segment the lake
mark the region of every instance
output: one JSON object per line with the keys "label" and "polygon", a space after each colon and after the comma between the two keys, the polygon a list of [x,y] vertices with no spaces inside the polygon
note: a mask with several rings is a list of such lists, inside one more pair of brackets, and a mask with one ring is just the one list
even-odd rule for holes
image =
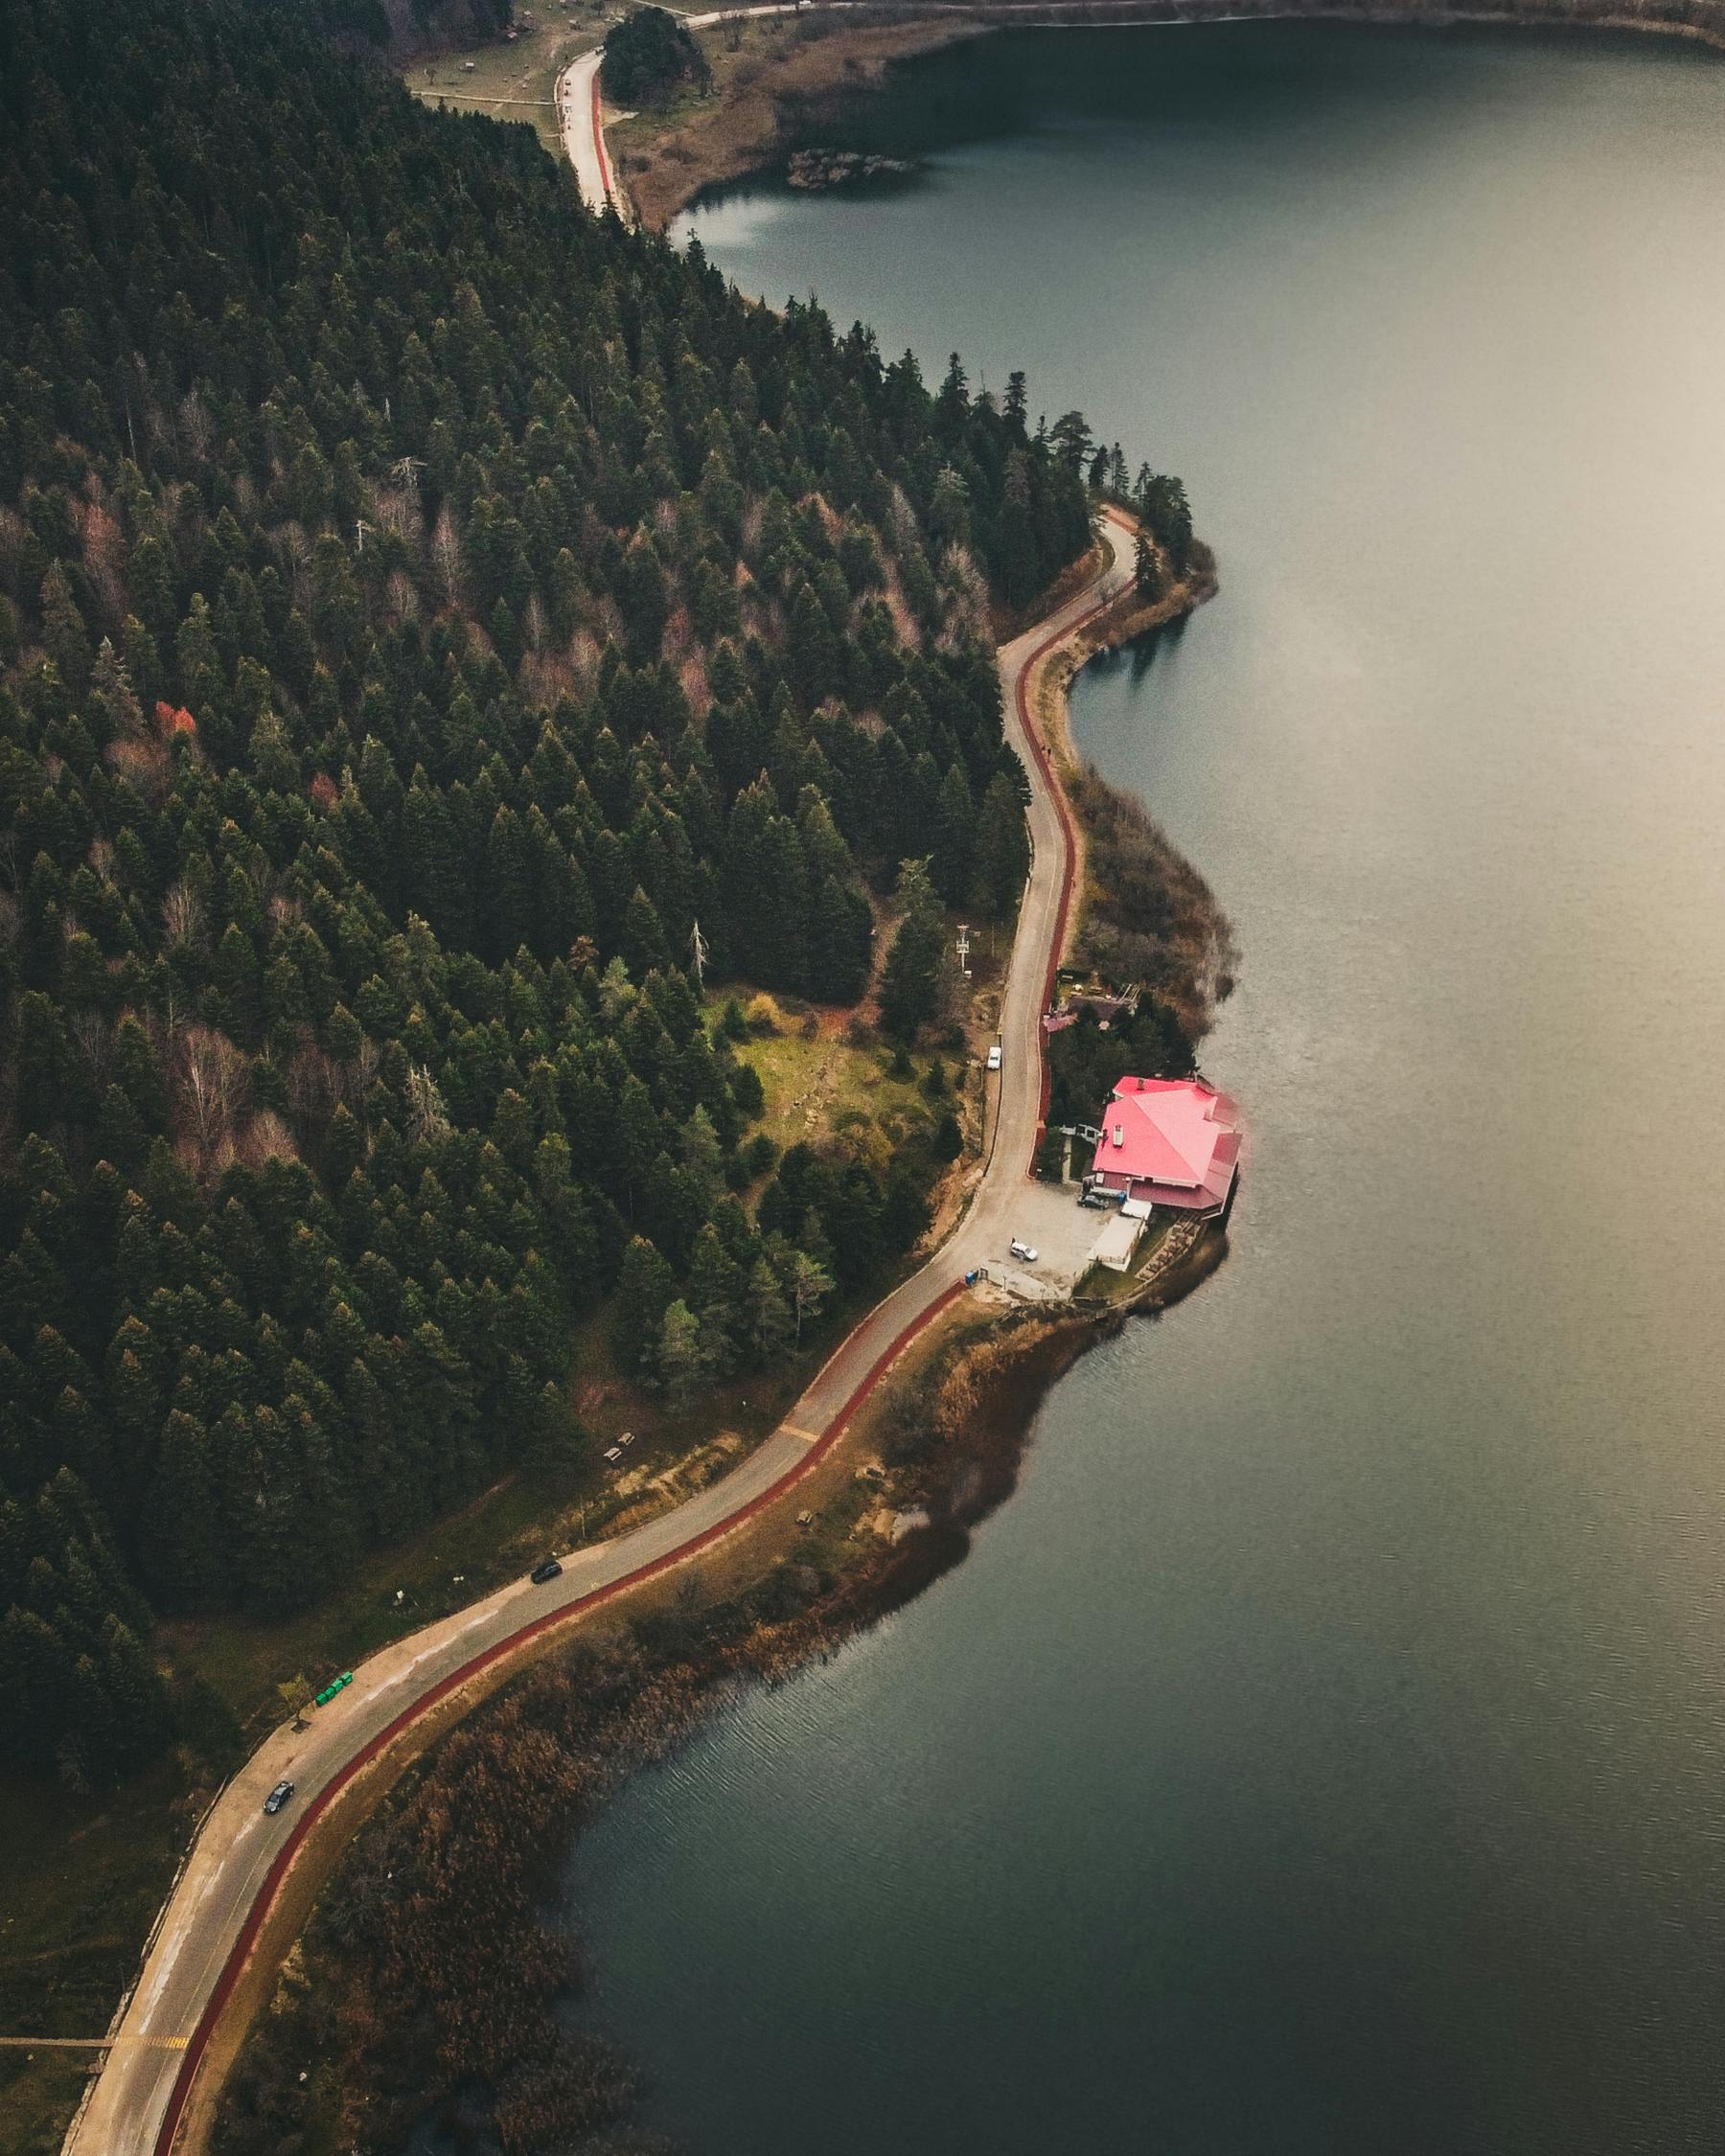
{"label": "lake", "polygon": [[1083,406],[1100,437],[1185,478],[1223,591],[1180,635],[1091,670],[1073,700],[1082,747],[1149,803],[1233,915],[1243,970],[1203,1064],[1243,1104],[1253,1135],[1226,1267],[1183,1307],[1095,1350],[1047,1398],[1021,1488],[956,1571],[829,1664],[724,1713],[675,1763],[638,1778],[571,1858],[571,1889],[600,1969],[596,2009],[651,2065],[655,2120],[707,2156],[1034,2156],[1088,2148],[1185,2156],[1673,2156],[1725,2146],[1725,1447],[1716,1342],[1725,1269],[1725,76],[1711,56],[1656,41],[1260,25],[1012,36],[921,62],[848,138],[929,155],[914,185],[861,199],[753,185],[682,219],[727,275],[774,301],[810,292],[939,376],[956,347],[978,385],[1028,370],[1033,411]]}

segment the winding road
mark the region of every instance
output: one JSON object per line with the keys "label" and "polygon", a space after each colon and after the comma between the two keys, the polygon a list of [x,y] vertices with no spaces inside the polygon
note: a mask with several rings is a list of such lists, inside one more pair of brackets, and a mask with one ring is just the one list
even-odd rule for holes
{"label": "winding road", "polygon": [[[864,1317],[830,1358],[779,1429],[724,1479],[668,1513],[614,1539],[566,1554],[561,1578],[541,1588],[521,1580],[380,1652],[356,1667],[354,1683],[302,1729],[283,1727],[266,1740],[226,1786],[206,1817],[157,1924],[136,1985],[111,2029],[106,2061],[66,2140],[64,2156],[169,2156],[210,2037],[290,1868],[339,1792],[430,1709],[504,1660],[521,1658],[544,1634],[701,1550],[784,1497],[836,1443],[862,1398],[913,1336],[963,1293],[966,1271],[1004,1256],[1017,1195],[1029,1172],[1045,1109],[1041,1024],[1071,900],[1073,846],[1068,812],[1030,718],[1025,681],[1033,661],[1123,589],[1132,578],[1132,537],[1112,513],[1103,524],[1106,562],[1072,598],[1000,652],[1007,733],[1030,775],[1033,857],[1002,998],[1002,1060],[994,1143],[966,1214],[930,1261]],[[264,1796],[284,1777],[297,1783],[295,1799],[275,1817],[264,1814]],[[333,1862],[340,1844],[332,1833],[304,1857],[314,1869]]]}

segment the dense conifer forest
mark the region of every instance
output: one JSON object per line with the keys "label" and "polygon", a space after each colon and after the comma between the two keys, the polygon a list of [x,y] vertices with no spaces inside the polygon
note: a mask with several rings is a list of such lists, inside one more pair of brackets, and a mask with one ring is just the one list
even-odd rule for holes
{"label": "dense conifer forest", "polygon": [[998,408],[954,368],[939,387],[806,306],[778,316],[743,303],[700,258],[590,217],[527,128],[433,112],[330,42],[323,0],[44,0],[0,16],[6,247],[0,255],[0,1725],[12,1756],[77,1788],[102,1783],[164,1743],[170,1719],[149,1641],[158,1613],[281,1613],[320,1595],[357,1551],[409,1535],[536,1447],[571,1444],[574,1328],[612,1297],[616,1349],[638,1375],[680,1391],[773,1360],[822,1294],[866,1292],[924,1227],[934,1161],[913,1146],[889,1167],[799,1146],[779,1162],[752,1124],[762,1092],[692,977],[697,921],[708,977],[846,1003],[871,979],[877,920],[907,919],[883,998],[900,1034],[927,1019],[937,904],[1006,909],[1023,870],[1022,775],[1002,740],[987,601],[1026,602],[1089,539],[1081,432],[1030,427],[1019,380]]}

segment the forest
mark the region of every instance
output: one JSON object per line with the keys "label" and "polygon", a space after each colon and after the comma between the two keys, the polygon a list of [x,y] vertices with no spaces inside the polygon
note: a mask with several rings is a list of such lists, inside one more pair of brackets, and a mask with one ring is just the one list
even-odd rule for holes
{"label": "forest", "polygon": [[150,1636],[157,1616],[239,1611],[267,1618],[316,1598],[357,1552],[406,1538],[538,1448],[573,1445],[574,1327],[599,1310],[632,1374],[679,1392],[778,1359],[824,1296],[865,1295],[923,1229],[937,1161],[913,1145],[884,1169],[830,1147],[774,1151],[756,1129],[761,1086],[712,1012],[723,983],[850,1004],[878,977],[884,1022],[905,1039],[933,1011],[940,906],[1007,912],[1024,869],[1023,775],[1002,738],[990,603],[1022,606],[1090,541],[1086,430],[1030,424],[1021,377],[996,404],[954,363],[939,384],[805,305],[777,315],[744,302],[701,257],[590,216],[527,128],[431,110],[329,34],[328,0],[45,0],[0,16],[6,252],[0,262],[0,1720],[10,1759],[82,1792],[127,1771],[173,1733]]}

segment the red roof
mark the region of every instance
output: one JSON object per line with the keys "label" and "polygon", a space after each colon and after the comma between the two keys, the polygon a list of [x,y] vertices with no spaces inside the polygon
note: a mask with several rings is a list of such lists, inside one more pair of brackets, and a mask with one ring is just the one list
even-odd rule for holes
{"label": "red roof", "polygon": [[1091,1180],[1126,1196],[1186,1210],[1213,1210],[1226,1203],[1234,1176],[1241,1143],[1234,1102],[1199,1081],[1148,1079],[1131,1076],[1121,1079],[1110,1098],[1091,1170]]}

